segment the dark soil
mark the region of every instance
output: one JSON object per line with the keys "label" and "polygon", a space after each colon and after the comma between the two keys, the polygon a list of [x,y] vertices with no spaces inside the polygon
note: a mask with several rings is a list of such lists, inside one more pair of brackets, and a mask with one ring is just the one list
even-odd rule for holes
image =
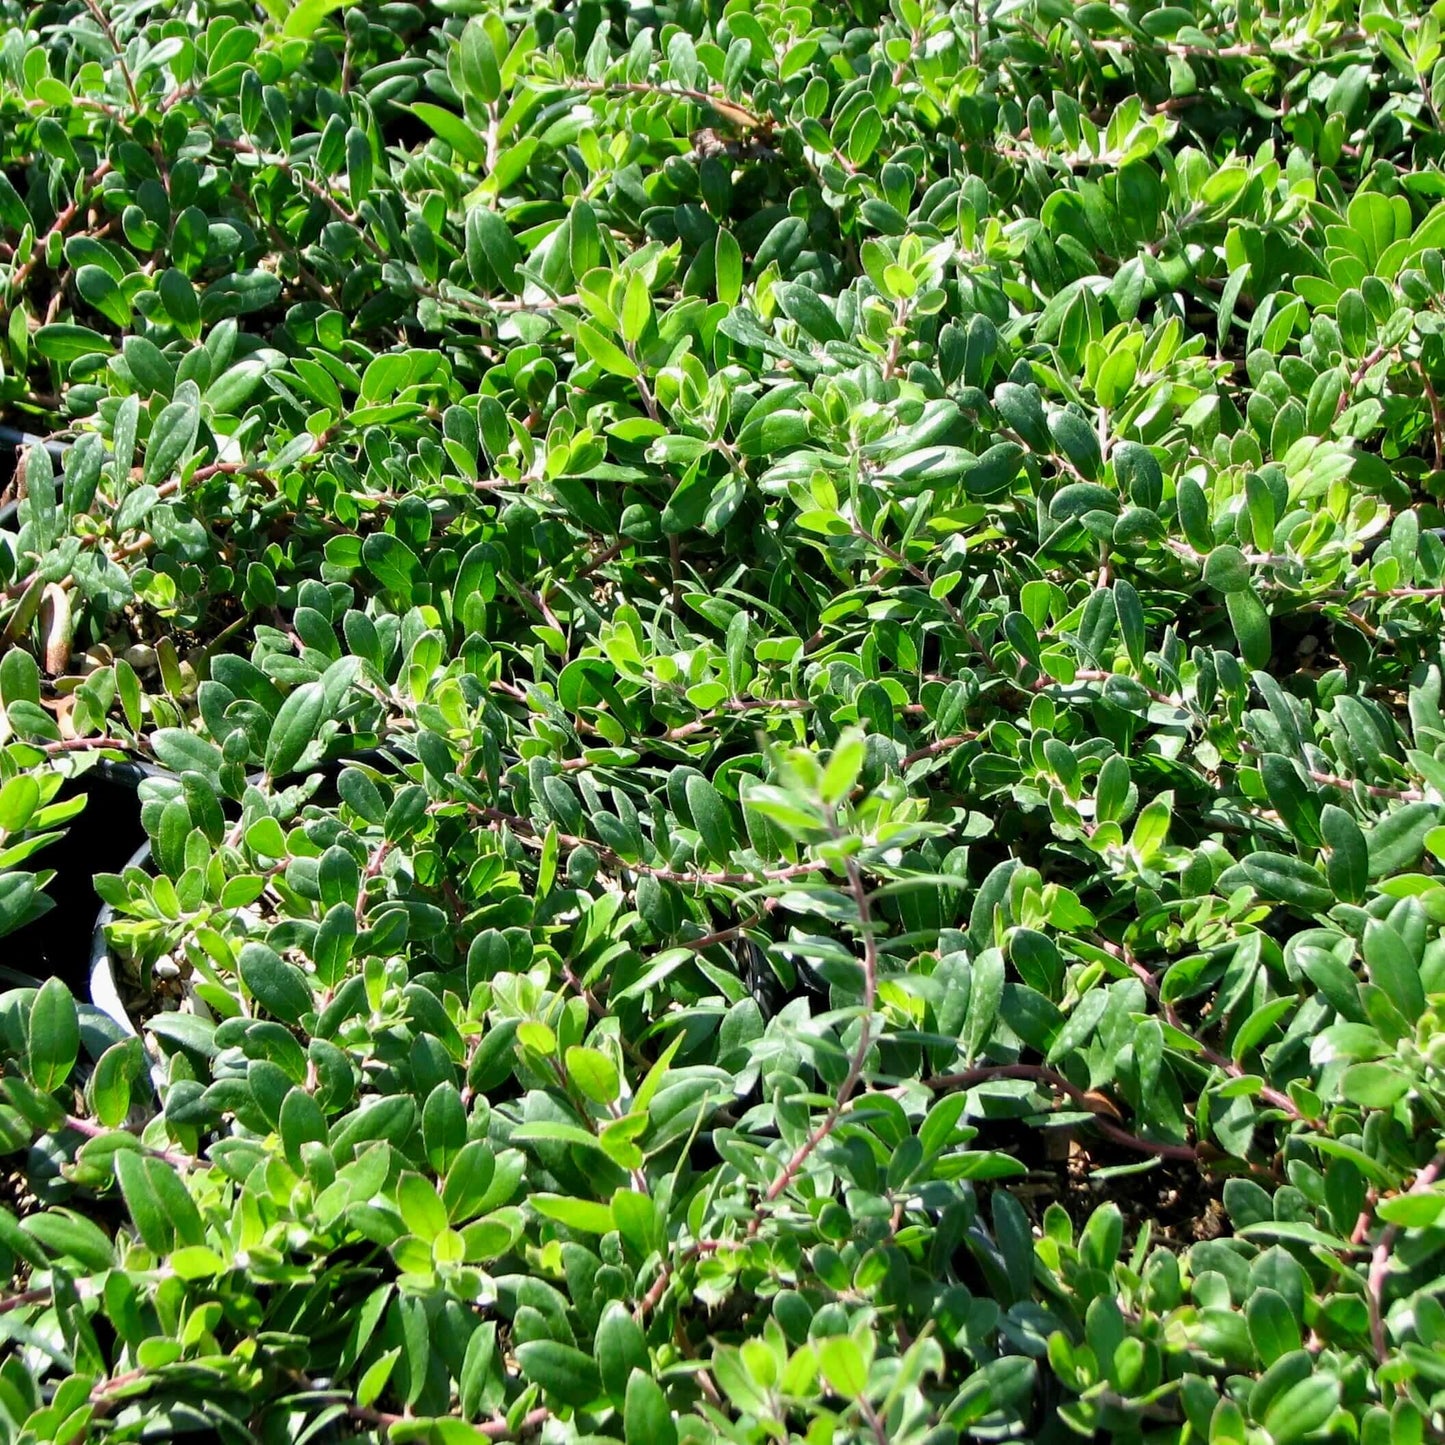
{"label": "dark soil", "polygon": [[1130,1176],[1123,1188],[1118,1178],[1099,1180],[1095,1171],[1149,1162],[1146,1157],[1113,1143],[1085,1126],[1046,1130],[1018,1121],[988,1121],[974,1146],[1005,1150],[1029,1168],[1026,1177],[1003,1182],[1037,1224],[1050,1203],[1058,1203],[1068,1212],[1077,1233],[1096,1208],[1107,1200],[1117,1204],[1124,1216],[1126,1240],[1133,1241],[1147,1223],[1153,1241],[1178,1250],[1229,1232],[1221,1200],[1225,1174],[1205,1170],[1187,1160],[1155,1159],[1148,1168]]}

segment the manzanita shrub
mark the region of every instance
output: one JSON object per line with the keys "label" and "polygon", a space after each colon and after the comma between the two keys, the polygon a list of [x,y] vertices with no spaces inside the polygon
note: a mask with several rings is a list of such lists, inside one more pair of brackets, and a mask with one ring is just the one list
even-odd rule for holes
{"label": "manzanita shrub", "polygon": [[1445,1436],[1445,628],[1445,68],[1439,7],[1410,0],[1070,4],[1070,0],[600,3],[0,0],[0,407],[8,424],[68,443],[60,477],[41,446],[23,456],[0,552],[0,934],[44,918],[47,843],[88,823],[71,781],[105,758],[140,760],[148,858],[95,879],[127,1031],[53,978],[0,995],[0,1439],[463,1442],[1066,1441],[1409,1445]]}

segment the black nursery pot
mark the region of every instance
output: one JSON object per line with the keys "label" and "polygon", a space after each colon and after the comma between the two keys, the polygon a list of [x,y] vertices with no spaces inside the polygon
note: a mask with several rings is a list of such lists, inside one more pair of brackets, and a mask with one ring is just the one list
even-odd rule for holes
{"label": "black nursery pot", "polygon": [[[138,1031],[120,995],[116,973],[116,960],[110,949],[104,929],[114,919],[114,909],[107,903],[102,905],[93,920],[90,944],[88,993],[92,1003],[118,1025],[126,1035],[136,1036]],[[151,861],[150,843],[147,839],[130,855],[116,872],[132,867],[146,867]]]}
{"label": "black nursery pot", "polygon": [[140,820],[139,784],[162,770],[146,764],[102,760],[77,778],[67,780],[60,790],[58,801],[84,794],[87,806],[68,824],[64,836],[35,856],[36,866],[55,869],[56,876],[45,891],[55,907],[5,939],[6,964],[39,978],[58,976],[79,997],[84,997],[93,924],[100,902],[92,884],[96,873],[118,871],[146,839]]}

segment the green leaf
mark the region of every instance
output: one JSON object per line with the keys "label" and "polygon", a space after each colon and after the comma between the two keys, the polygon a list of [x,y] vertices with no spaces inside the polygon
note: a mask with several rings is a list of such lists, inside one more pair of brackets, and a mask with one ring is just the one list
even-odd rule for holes
{"label": "green leaf", "polygon": [[1096,511],[1116,516],[1120,509],[1118,495],[1108,488],[1092,482],[1074,482],[1061,487],[1049,503],[1049,515],[1056,520],[1063,521],[1079,518]]}
{"label": "green leaf", "polygon": [[535,1340],[518,1345],[515,1351],[518,1364],[525,1378],[561,1404],[575,1408],[583,1408],[595,1402],[601,1392],[600,1376],[593,1360],[576,1348],[551,1340]]}
{"label": "green leaf", "polygon": [[755,420],[749,419],[737,435],[736,448],[745,457],[765,457],[807,443],[810,438],[810,426],[807,416],[800,412],[781,410],[771,412]]}
{"label": "green leaf", "polygon": [[457,1154],[446,1174],[442,1195],[449,1221],[455,1224],[472,1219],[496,1202],[491,1199],[492,1186],[496,1171],[496,1158],[489,1144],[482,1140],[469,1140]]}
{"label": "green leaf", "polygon": [[687,778],[685,786],[685,796],[695,824],[710,858],[719,865],[727,865],[735,842],[730,811],[714,785],[706,779],[694,775]]}
{"label": "green leaf", "polygon": [[867,1364],[862,1350],[857,1341],[849,1335],[836,1335],[823,1340],[819,1347],[819,1363],[825,1378],[834,1393],[848,1400],[862,1399],[867,1389],[868,1379]]}
{"label": "green leaf", "polygon": [[1280,1358],[1300,1349],[1303,1345],[1300,1327],[1289,1304],[1276,1290],[1260,1287],[1252,1292],[1247,1302],[1246,1313],[1250,1337],[1263,1365],[1267,1368]]}
{"label": "green leaf", "polygon": [[1329,851],[1326,861],[1326,874],[1329,884],[1341,901],[1356,904],[1364,902],[1369,876],[1368,846],[1364,834],[1350,814],[1335,805],[1328,804],[1320,812],[1320,829],[1323,840]]}
{"label": "green leaf", "polygon": [[522,288],[518,269],[523,256],[511,229],[501,215],[487,207],[479,205],[469,211],[466,218],[465,239],[467,267],[475,284],[487,290],[500,289],[514,294]]}
{"label": "green leaf", "polygon": [[1227,613],[1244,661],[1252,669],[1267,668],[1273,649],[1270,621],[1266,609],[1251,589],[1229,591],[1226,597]]}
{"label": "green leaf", "polygon": [[404,600],[410,600],[413,592],[425,579],[420,559],[400,537],[384,532],[376,532],[367,537],[362,546],[362,560],[370,572],[389,590]]}
{"label": "green leaf", "polygon": [[1324,1426],[1339,1405],[1340,1383],[1328,1374],[1320,1372],[1300,1381],[1281,1393],[1272,1403],[1265,1413],[1263,1424],[1275,1445],[1293,1445]]}
{"label": "green leaf", "polygon": [[[1098,436],[1088,422],[1074,412],[1059,409],[1048,416],[1048,430],[1058,449],[1086,481],[1091,482],[1096,479],[1102,460]],[[1118,508],[1118,499],[1111,494],[1114,511]]]}
{"label": "green leaf", "polygon": [[641,274],[635,271],[628,278],[622,311],[622,335],[627,344],[635,344],[641,340],[652,318],[653,304],[647,285]]}
{"label": "green leaf", "polygon": [[1302,774],[1293,761],[1278,753],[1266,753],[1260,762],[1260,770],[1270,801],[1282,819],[1306,849],[1316,849],[1322,841],[1320,829],[1320,807],[1317,795],[1307,784]]}
{"label": "green leaf", "polygon": [[620,1097],[621,1085],[619,1071],[610,1058],[599,1049],[571,1046],[565,1052],[565,1067],[569,1079],[587,1099],[604,1106],[612,1103]]}
{"label": "green leaf", "polygon": [[612,1300],[604,1309],[595,1337],[595,1354],[602,1387],[615,1406],[622,1408],[628,1393],[630,1378],[636,1372],[646,1372],[649,1368],[648,1351],[644,1335],[631,1310],[622,1301]]}
{"label": "green leaf", "polygon": [[114,1157],[116,1176],[125,1202],[142,1242],[154,1253],[163,1256],[175,1245],[175,1230],[154,1187],[154,1183],[145,1158],[135,1150],[118,1150]]}
{"label": "green leaf", "polygon": [[[1240,867],[1246,878],[1263,898],[1287,904],[1305,912],[1323,912],[1333,904],[1335,898],[1318,869],[1294,856],[1262,850],[1244,859]],[[1221,888],[1226,885],[1221,877]]]}
{"label": "green leaf", "polygon": [[640,373],[638,365],[596,326],[587,322],[580,322],[577,327],[577,335],[587,358],[594,362],[605,371],[629,379],[637,377]]}
{"label": "green leaf", "polygon": [[402,1346],[397,1346],[378,1357],[363,1373],[356,1387],[357,1406],[362,1409],[370,1408],[386,1387],[397,1362],[402,1353]]}
{"label": "green leaf", "polygon": [[105,1271],[116,1264],[116,1250],[111,1238],[98,1226],[82,1214],[63,1208],[53,1208],[29,1215],[21,1221],[21,1228],[40,1243],[52,1258],[73,1260],[90,1270]]}
{"label": "green leaf", "polygon": [[715,286],[718,299],[723,305],[736,306],[741,296],[744,269],[741,249],[737,241],[725,227],[719,227],[715,240],[714,265]]}
{"label": "green leaf", "polygon": [[463,29],[459,49],[463,78],[470,93],[485,104],[492,104],[500,99],[503,83],[496,52],[486,28],[479,18],[474,16]]}
{"label": "green leaf", "polygon": [[466,1225],[461,1232],[466,1262],[473,1264],[485,1263],[499,1258],[513,1248],[523,1229],[523,1219],[520,1209],[510,1208],[495,1211]]}
{"label": "green leaf", "polygon": [[539,1214],[580,1232],[592,1234],[606,1234],[614,1228],[610,1207],[591,1200],[563,1195],[538,1193],[530,1196],[528,1202]]}
{"label": "green leaf", "polygon": [[282,27],[282,34],[289,38],[310,39],[326,17],[335,11],[355,3],[357,0],[300,0],[287,15]]}
{"label": "green leaf", "polygon": [[1340,1080],[1340,1091],[1346,1099],[1367,1108],[1389,1109],[1409,1092],[1412,1084],[1411,1076],[1389,1064],[1376,1062],[1366,1062],[1352,1065],[1345,1070]]}
{"label": "green leaf", "polygon": [[1139,672],[1144,671],[1146,644],[1146,620],[1142,602],[1136,589],[1124,579],[1119,579],[1113,584],[1112,591],[1121,634],[1134,669]]}
{"label": "green leaf", "polygon": [[436,1174],[444,1177],[468,1142],[466,1110],[459,1090],[451,1080],[443,1080],[436,1085],[428,1096],[422,1114],[423,1138],[429,1163]]}
{"label": "green leaf", "polygon": [[1387,923],[1372,919],[1366,924],[1363,941],[1363,953],[1370,980],[1383,991],[1408,1020],[1418,1019],[1425,1010],[1425,993],[1418,967],[1407,944],[1397,931]]}
{"label": "green leaf", "polygon": [[37,991],[31,1008],[27,1034],[27,1054],[30,1077],[39,1090],[48,1093],[60,1087],[68,1077],[77,1059],[80,1043],[78,1015],[74,998],[59,978],[51,977]]}
{"label": "green leaf", "polygon": [[286,697],[272,725],[265,752],[266,773],[273,778],[283,777],[291,772],[315,738],[327,713],[326,688],[319,682],[309,682],[301,685]]}
{"label": "green leaf", "polygon": [[145,1069],[144,1048],[139,1038],[131,1038],[112,1045],[104,1051],[97,1061],[89,1086],[89,1094],[97,1120],[106,1128],[119,1128],[124,1122],[130,1110],[133,1083]]}
{"label": "green leaf", "polygon": [[131,305],[122,289],[107,271],[98,266],[86,264],[77,268],[75,275],[76,290],[89,305],[100,312],[116,326],[124,328],[131,323]]}
{"label": "green leaf", "polygon": [[854,166],[863,167],[872,156],[883,134],[883,119],[876,107],[868,106],[856,118],[847,137],[845,149]]}
{"label": "green leaf", "polygon": [[1411,802],[1390,811],[1376,824],[1367,837],[1369,872],[1372,879],[1386,877],[1409,870],[1418,862],[1423,853],[1425,837],[1438,822],[1440,810],[1437,805],[1427,802]]}
{"label": "green leaf", "polygon": [[1224,593],[1231,593],[1249,589],[1251,582],[1251,570],[1243,552],[1236,546],[1225,544],[1216,547],[1210,552],[1204,563],[1204,579],[1208,585]]}
{"label": "green leaf", "polygon": [[811,339],[820,343],[844,340],[844,333],[832,309],[810,288],[795,283],[779,282],[774,285],[773,294],[785,314]]}
{"label": "green leaf", "polygon": [[633,1369],[627,1383],[623,1416],[625,1445],[678,1445],[678,1432],[665,1395],[655,1380],[642,1369]]}
{"label": "green leaf", "polygon": [[499,1374],[496,1344],[497,1327],[495,1322],[489,1321],[481,1324],[474,1330],[468,1343],[458,1383],[462,1415],[472,1419],[483,1411],[486,1395]]}
{"label": "green leaf", "polygon": [[238,969],[240,977],[250,994],[275,1018],[287,1023],[296,1023],[315,1006],[311,991],[301,970],[283,959],[265,944],[248,943],[241,950]]}
{"label": "green leaf", "polygon": [[42,356],[57,362],[72,362],[94,355],[108,355],[116,349],[103,335],[83,326],[66,323],[51,323],[40,328],[32,338],[36,351]]}
{"label": "green leaf", "polygon": [[212,325],[225,319],[267,310],[281,295],[282,285],[280,278],[264,268],[226,275],[211,283],[200,296],[201,320]]}
{"label": "green leaf", "polygon": [[1423,1191],[1411,1191],[1381,1202],[1376,1209],[1377,1216],[1386,1223],[1409,1229],[1431,1229],[1437,1227],[1445,1216],[1445,1192],[1437,1188]]}
{"label": "green leaf", "polygon": [[347,187],[353,208],[360,207],[367,197],[372,187],[374,172],[374,158],[370,140],[365,132],[358,126],[350,126],[345,137]]}
{"label": "green leaf", "polygon": [[820,783],[819,793],[825,803],[836,806],[849,796],[853,791],[866,759],[866,745],[864,735],[856,729],[849,729],[840,736],[831,753]]}
{"label": "green leaf", "polygon": [[193,285],[186,275],[178,270],[171,268],[160,272],[155,288],[163,307],[166,318],[189,340],[198,339],[202,325],[200,303]]}
{"label": "green leaf", "polygon": [[402,1175],[397,1187],[397,1203],[404,1222],[412,1233],[430,1244],[448,1225],[448,1214],[441,1197],[429,1181],[418,1174],[408,1173]]}

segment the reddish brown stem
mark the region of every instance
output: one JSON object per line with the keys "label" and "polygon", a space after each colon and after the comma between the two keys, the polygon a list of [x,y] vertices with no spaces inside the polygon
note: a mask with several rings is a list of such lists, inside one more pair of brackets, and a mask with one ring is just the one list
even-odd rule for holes
{"label": "reddish brown stem", "polygon": [[754,129],[764,128],[769,124],[767,120],[726,97],[702,90],[644,82],[598,82],[583,80],[566,80],[557,83],[568,89],[588,94],[631,94],[685,100],[714,109],[720,116],[742,127]]}
{"label": "reddish brown stem", "polygon": [[[177,1169],[190,1169],[198,1166],[199,1161],[187,1155],[142,1145],[142,1152],[166,1163]],[[69,1114],[64,1121],[65,1127],[89,1138],[98,1138],[114,1132],[92,1122]]]}
{"label": "reddish brown stem", "polygon": [[[1126,964],[1143,985],[1146,991],[1160,1006],[1165,1022],[1178,1033],[1189,1039],[1205,1062],[1237,1079],[1246,1077],[1246,1070],[1233,1060],[1215,1050],[1196,1037],[1187,1027],[1171,1003],[1163,1000],[1153,974],[1126,949],[1105,939],[1099,939],[1103,947]],[[1305,1116],[1288,1094],[1266,1085],[1258,1090],[1258,1096],[1299,1122]]]}
{"label": "reddish brown stem", "polygon": [[[1386,1362],[1388,1346],[1385,1331],[1383,1298],[1393,1247],[1401,1226],[1391,1223],[1384,1227],[1373,1250],[1367,1278],[1366,1295],[1369,1314],[1372,1344],[1377,1361],[1382,1365]],[[1418,1174],[1406,1194],[1421,1193],[1430,1188],[1445,1169],[1445,1149],[1442,1149]]]}
{"label": "reddish brown stem", "polygon": [[994,1079],[1021,1079],[1042,1083],[1069,1097],[1072,1101],[1092,1115],[1095,1126],[1111,1140],[1136,1151],[1171,1158],[1194,1161],[1198,1157],[1195,1147],[1152,1140],[1133,1134],[1114,1123],[1107,1116],[1108,1106],[1056,1071],[1043,1065],[1013,1064],[1009,1065],[983,1065],[966,1070],[925,1080],[927,1086],[941,1093],[971,1088]]}
{"label": "reddish brown stem", "polygon": [[[49,231],[35,241],[31,257],[10,277],[9,290],[12,301],[18,301],[23,285],[36,267],[44,261],[50,239],[58,235],[63,236],[79,212],[82,202],[78,197],[58,213]],[[112,161],[106,160],[98,165],[88,178],[84,189],[88,195],[112,169]]]}
{"label": "reddish brown stem", "polygon": [[22,1291],[16,1294],[0,1298],[0,1315],[34,1304],[47,1303],[51,1297],[51,1290],[47,1285]]}
{"label": "reddish brown stem", "polygon": [[904,756],[900,764],[901,769],[905,771],[914,764],[927,758],[933,757],[977,738],[979,734],[971,732],[939,739]]}
{"label": "reddish brown stem", "polygon": [[[860,1080],[873,1039],[873,1013],[878,981],[878,954],[867,890],[857,861],[850,857],[845,864],[850,892],[857,908],[863,940],[863,1017],[858,1040],[853,1052],[847,1073],[828,1111],[821,1122],[798,1148],[766,1190],[763,1202],[770,1205],[785,1191],[809,1157],[830,1136]],[[755,1234],[764,1216],[760,1211],[754,1214],[748,1233]]]}

